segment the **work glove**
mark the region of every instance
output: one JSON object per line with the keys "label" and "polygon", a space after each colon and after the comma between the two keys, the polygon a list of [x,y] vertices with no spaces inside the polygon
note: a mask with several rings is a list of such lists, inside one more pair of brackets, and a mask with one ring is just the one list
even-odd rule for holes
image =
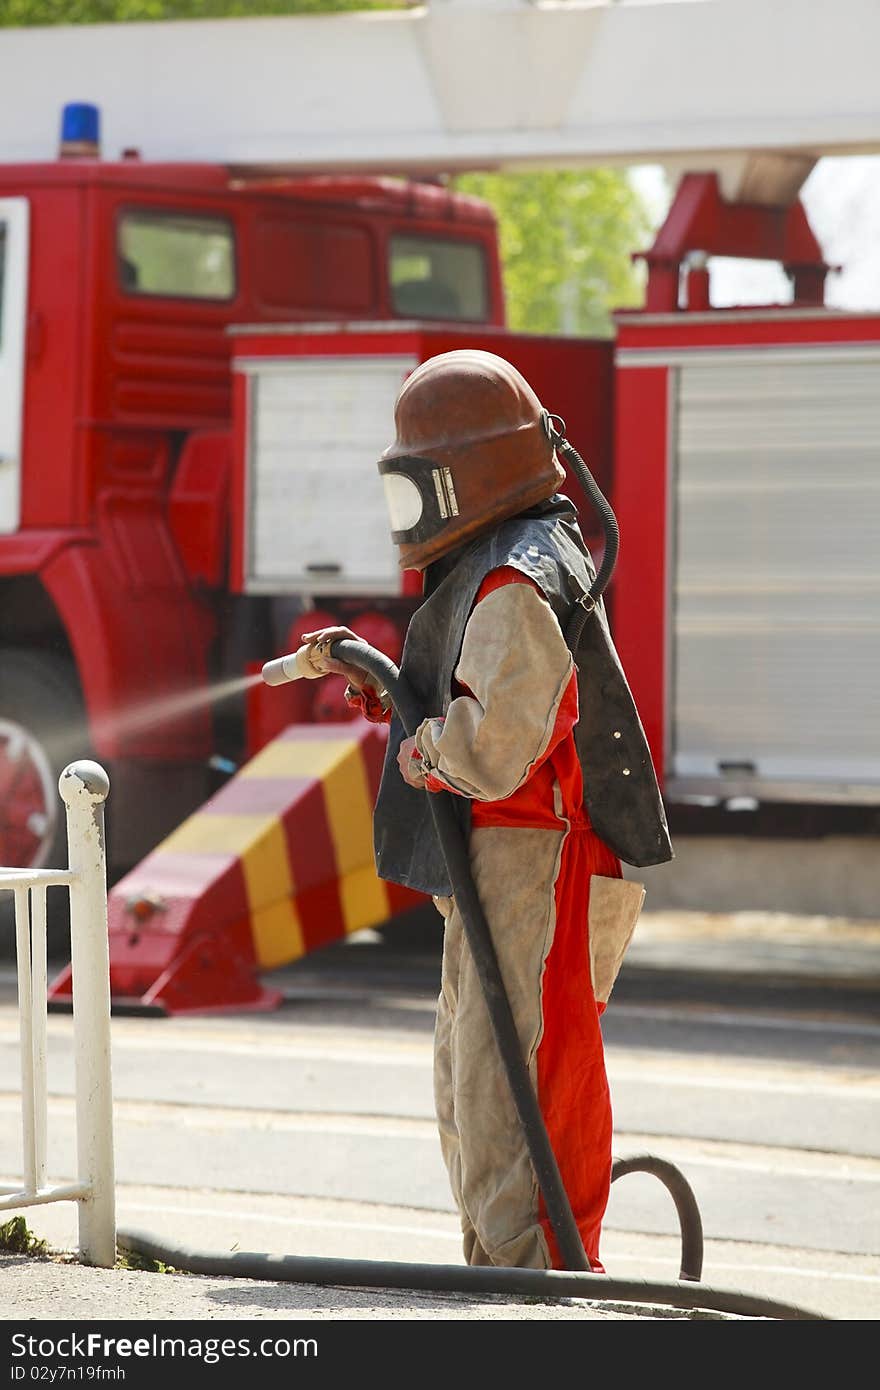
{"label": "work glove", "polygon": [[414,788],[419,789],[424,788],[426,775],[424,761],[416,743],[415,737],[409,737],[402,740],[397,756],[397,761],[400,772],[407,784]]}
{"label": "work glove", "polygon": [[303,641],[308,647],[308,664],[311,669],[303,672],[309,678],[316,678],[331,673],[343,675],[354,691],[361,691],[367,686],[371,689],[375,689],[375,680],[364,668],[338,660],[330,656],[330,646],[334,641],[346,639],[356,641],[363,641],[353,631],[343,626],[332,626],[303,634]]}

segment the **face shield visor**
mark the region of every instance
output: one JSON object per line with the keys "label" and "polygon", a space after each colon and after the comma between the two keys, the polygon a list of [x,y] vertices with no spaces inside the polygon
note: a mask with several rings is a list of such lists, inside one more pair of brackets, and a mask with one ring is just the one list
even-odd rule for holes
{"label": "face shield visor", "polygon": [[451,469],[426,458],[413,456],[401,456],[380,460],[378,467],[382,478],[391,525],[392,541],[398,546],[419,545],[440,533],[451,519],[458,516],[459,510]]}

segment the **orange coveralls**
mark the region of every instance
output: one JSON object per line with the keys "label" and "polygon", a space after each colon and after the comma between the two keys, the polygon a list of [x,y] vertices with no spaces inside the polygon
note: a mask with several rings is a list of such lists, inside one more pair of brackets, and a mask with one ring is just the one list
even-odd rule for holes
{"label": "orange coveralls", "polygon": [[[587,1254],[600,1273],[599,1237],[610,1188],[612,1117],[599,1019],[604,1007],[593,995],[587,918],[591,878],[621,879],[621,861],[594,833],[583,805],[582,773],[572,734],[578,717],[577,677],[552,611],[537,586],[515,567],[493,570],[483,581],[467,625],[490,594],[493,622],[504,623],[504,607],[513,597],[521,608],[526,595],[497,592],[511,585],[527,585],[541,597],[525,601],[526,617],[536,625],[532,658],[546,641],[563,671],[536,757],[531,744],[524,750],[527,772],[511,794],[491,800],[472,781],[443,772],[444,719],[427,720],[416,742],[433,767],[425,782],[428,793],[446,790],[472,799],[471,855],[475,878],[547,1132]],[[434,899],[445,920],[442,980],[435,1033],[435,1098],[442,1151],[462,1223],[464,1253],[469,1263],[561,1268],[559,1252],[528,1155],[462,926],[452,899]],[[471,704],[464,739],[479,744],[479,719],[492,711],[492,683],[474,701],[472,689],[459,679],[452,698]],[[378,722],[389,717],[370,690],[352,700],[366,717]],[[526,671],[520,709],[538,682]],[[456,763],[474,778],[466,747]],[[536,711],[538,726],[547,711]],[[506,731],[516,744],[517,730]]]}

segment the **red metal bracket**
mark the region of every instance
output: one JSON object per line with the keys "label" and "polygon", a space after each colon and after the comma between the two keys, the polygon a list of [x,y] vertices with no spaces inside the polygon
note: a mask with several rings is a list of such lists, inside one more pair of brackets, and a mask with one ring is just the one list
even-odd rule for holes
{"label": "red metal bracket", "polygon": [[[691,173],[683,176],[666,219],[649,251],[635,253],[634,259],[643,259],[649,268],[645,307],[648,312],[670,312],[685,307],[680,300],[681,268],[691,253],[779,261],[793,280],[795,306],[823,304],[825,277],[833,267],[826,263],[799,199],[787,207],[774,207],[751,203],[734,203],[723,199],[715,173]],[[700,261],[689,269],[687,279],[687,309],[709,309],[708,270]]]}

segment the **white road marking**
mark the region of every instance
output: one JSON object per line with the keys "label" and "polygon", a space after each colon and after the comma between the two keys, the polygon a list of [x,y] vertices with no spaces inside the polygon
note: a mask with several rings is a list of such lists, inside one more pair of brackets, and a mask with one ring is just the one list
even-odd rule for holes
{"label": "white road marking", "polygon": [[614,1156],[646,1152],[659,1153],[669,1161],[683,1166],[739,1170],[778,1176],[841,1181],[880,1182],[880,1158],[743,1143],[665,1135],[614,1131]]}
{"label": "white road marking", "polygon": [[682,1024],[697,1022],[732,1028],[766,1029],[775,1031],[820,1033],[826,1036],[850,1036],[880,1038],[880,1024],[876,1024],[842,1020],[836,1017],[816,1018],[783,1017],[746,1011],[734,1012],[684,1004],[675,1007],[635,1004],[610,1004],[607,1017],[624,1017]]}
{"label": "white road marking", "polygon": [[[117,1098],[114,1103],[116,1118],[134,1126],[148,1127],[170,1123],[187,1130],[258,1130],[278,1132],[320,1133],[328,1136],[354,1134],[374,1138],[405,1138],[410,1140],[438,1142],[435,1120],[404,1117],[282,1111],[197,1105],[186,1102],[141,1101]],[[75,1117],[75,1102],[72,1096],[53,1097],[56,1110],[71,1118]],[[0,1111],[20,1111],[20,1094],[0,1093]]]}
{"label": "white road marking", "polygon": [[[124,1099],[115,1101],[117,1120],[142,1128],[172,1124],[185,1130],[209,1132],[241,1130],[292,1133],[315,1133],[327,1136],[356,1135],[376,1139],[396,1138],[437,1144],[437,1130],[433,1119],[370,1115],[301,1112],[295,1113],[228,1107],[194,1106],[188,1103],[144,1102]],[[615,1155],[662,1151],[663,1158],[695,1168],[733,1169],[771,1175],[841,1181],[880,1182],[880,1159],[735,1142],[617,1131],[614,1136]],[[20,1113],[20,1095],[0,1092],[0,1113]],[[74,1097],[62,1096],[54,1099],[54,1110],[72,1119],[75,1113]]]}
{"label": "white road marking", "polygon": [[[874,1071],[787,1063],[781,1068],[774,1065],[775,1076],[767,1077],[767,1061],[750,1063],[741,1059],[711,1059],[713,1067],[724,1066],[724,1074],[717,1070],[708,1075],[705,1060],[656,1051],[651,1055],[606,1045],[606,1063],[611,1083],[652,1084],[670,1087],[864,1101],[880,1101],[880,1085]],[[113,1040],[114,1054],[146,1052],[174,1054],[177,1059],[184,1053],[310,1063],[335,1062],[361,1068],[397,1067],[420,1069],[428,1076],[432,1063],[432,1045],[371,1043],[368,1055],[362,1045],[339,1041],[323,1043],[292,1040],[280,1047],[234,1042],[213,1038],[192,1039],[178,1035],[161,1037],[117,1035]],[[5,1037],[0,1025],[0,1047],[18,1048],[18,1037]],[[66,1036],[50,1030],[50,1036]]]}
{"label": "white road marking", "polygon": [[665,1087],[671,1087],[796,1096],[820,1097],[850,1101],[880,1101],[880,1086],[874,1072],[856,1072],[851,1069],[837,1074],[830,1072],[834,1080],[829,1082],[829,1068],[795,1068],[795,1078],[779,1079],[759,1075],[767,1063],[748,1068],[739,1060],[728,1064],[735,1074],[723,1075],[717,1071],[703,1075],[696,1074],[696,1067],[705,1072],[705,1065],[692,1059],[676,1057],[646,1057],[629,1051],[624,1058],[611,1047],[606,1052],[606,1062],[610,1083],[655,1084]]}
{"label": "white road marking", "polygon": [[[265,1034],[248,1035],[244,1040],[229,1037],[229,1033],[213,1032],[192,1033],[182,1030],[171,1033],[131,1031],[119,1027],[120,1020],[112,1020],[112,1051],[141,1051],[179,1054],[183,1052],[215,1055],[219,1052],[231,1056],[318,1061],[333,1060],[373,1064],[379,1061],[405,1066],[423,1066],[431,1061],[433,1049],[432,1039],[414,1041],[377,1038],[375,1034],[353,1035],[349,1040],[310,1038],[306,1040],[293,1038],[285,1042],[268,1041]],[[72,1035],[71,1021],[49,1016],[47,1032],[49,1037],[69,1039]],[[0,1042],[18,1042],[18,1022],[11,1026],[7,1019],[0,1018]]]}
{"label": "white road marking", "polygon": [[[845,1283],[880,1284],[880,1275],[859,1274],[796,1266],[723,1262],[712,1259],[712,1272],[730,1271],[737,1275],[756,1274],[774,1274],[802,1278],[815,1278],[835,1280]],[[602,1252],[603,1261],[638,1264],[668,1265],[669,1257],[644,1255],[629,1255],[623,1252],[608,1251],[612,1243],[607,1235]]]}
{"label": "white road marking", "polygon": [[[279,1225],[302,1228],[327,1229],[430,1237],[453,1241],[460,1246],[462,1237],[460,1231],[377,1222],[344,1220],[321,1217],[310,1218],[266,1213],[249,1213],[249,1219]],[[119,1201],[119,1210],[141,1211],[157,1214],[229,1220],[242,1214],[226,1208],[197,1207],[126,1200],[122,1197]]]}

